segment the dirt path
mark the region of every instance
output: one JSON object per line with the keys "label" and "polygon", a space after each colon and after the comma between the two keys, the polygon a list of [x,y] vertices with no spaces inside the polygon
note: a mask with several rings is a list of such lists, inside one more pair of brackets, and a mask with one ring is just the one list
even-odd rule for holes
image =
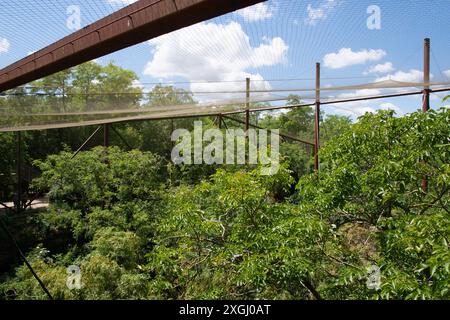
{"label": "dirt path", "polygon": [[[32,209],[47,208],[49,205],[48,199],[46,198],[40,198],[35,200],[34,200],[30,206],[26,209]],[[6,205],[9,208],[14,209],[14,203],[12,202],[7,202],[2,204]],[[7,209],[3,206],[0,206],[0,210],[5,210]]]}

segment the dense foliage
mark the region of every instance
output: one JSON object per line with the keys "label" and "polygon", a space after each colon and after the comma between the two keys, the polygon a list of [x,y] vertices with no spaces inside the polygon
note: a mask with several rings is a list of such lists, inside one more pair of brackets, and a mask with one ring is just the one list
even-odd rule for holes
{"label": "dense foliage", "polygon": [[[164,154],[147,151],[123,151],[116,147],[95,149],[82,152],[74,158],[66,151],[35,163],[43,173],[35,182],[34,188],[49,192],[51,208],[26,221],[34,227],[36,241],[41,243],[27,254],[31,263],[52,294],[59,299],[386,299],[448,299],[450,284],[449,218],[450,212],[450,110],[443,109],[425,114],[418,112],[398,118],[388,111],[364,115],[352,126],[346,118],[323,118],[325,135],[334,136],[322,147],[320,174],[308,173],[311,159],[292,143],[286,144],[282,166],[275,176],[261,176],[259,168],[243,166],[230,168],[220,167],[212,173],[207,169],[186,173],[198,179],[182,179],[164,159]],[[0,291],[15,299],[46,299],[45,295],[25,265],[20,265],[4,277]],[[296,127],[292,117],[263,118],[259,122],[268,126],[274,123],[290,133],[300,135],[309,129],[311,109],[293,113],[303,125]],[[81,290],[69,290],[66,284],[68,265],[80,265],[82,286]],[[367,285],[369,266],[379,266],[381,273],[380,288],[371,289]],[[423,176],[428,180],[427,191],[422,188]]]}

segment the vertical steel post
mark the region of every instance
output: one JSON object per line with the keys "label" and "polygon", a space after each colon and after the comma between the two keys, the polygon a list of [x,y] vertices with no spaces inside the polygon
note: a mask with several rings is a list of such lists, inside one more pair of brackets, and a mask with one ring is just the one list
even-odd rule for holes
{"label": "vertical steel post", "polygon": [[246,78],[246,103],[245,122],[245,131],[247,132],[249,128],[249,118],[250,100],[250,78]]}
{"label": "vertical steel post", "polygon": [[103,143],[104,147],[109,147],[109,124],[105,124],[103,125],[104,133],[103,131],[104,135],[104,141]]}
{"label": "vertical steel post", "polygon": [[[429,84],[430,80],[430,39],[425,37],[424,42],[424,55],[423,72],[424,74],[423,79],[424,83],[423,98],[423,103],[422,108],[423,112],[427,112],[430,108],[430,88]],[[427,193],[428,187],[428,177],[424,176],[422,179],[422,190]]]}
{"label": "vertical steel post", "polygon": [[[170,128],[169,137],[171,137],[173,132],[174,132],[174,120],[172,119],[170,119]],[[176,143],[176,141],[172,141],[172,139],[170,139],[170,144],[171,146],[169,151],[168,149],[168,156],[170,156],[171,151],[174,147]]]}
{"label": "vertical steel post", "polygon": [[17,188],[16,193],[17,191],[16,204],[16,210],[18,213],[21,211],[22,199],[22,150],[22,141],[21,132],[17,130],[16,151],[16,166],[17,184]]}
{"label": "vertical steel post", "polygon": [[424,57],[423,74],[424,72],[423,80],[425,84],[424,88],[423,103],[423,107],[422,105],[423,112],[427,112],[429,110],[430,106],[429,100],[430,92],[429,81],[430,83],[430,40],[431,39],[428,38],[424,39]]}
{"label": "vertical steel post", "polygon": [[[245,140],[246,148],[248,148],[248,152],[250,150],[249,141],[248,131],[249,129],[249,121],[250,115],[249,111],[250,107],[250,78],[246,78],[246,105],[245,110],[246,108],[245,115]],[[247,161],[249,161],[249,153],[247,153],[246,156]]]}
{"label": "vertical steel post", "polygon": [[319,169],[319,158],[318,154],[319,150],[319,145],[320,123],[320,63],[316,63],[316,88],[315,111],[315,115],[314,138],[314,168],[317,173]]}

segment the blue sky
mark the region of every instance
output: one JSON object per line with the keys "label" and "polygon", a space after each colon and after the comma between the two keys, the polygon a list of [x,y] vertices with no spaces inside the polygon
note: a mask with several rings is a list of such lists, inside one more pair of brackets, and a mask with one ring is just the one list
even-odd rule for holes
{"label": "blue sky", "polygon": [[[102,64],[112,61],[137,73],[143,86],[149,90],[154,82],[187,82],[177,86],[195,91],[240,90],[245,88],[244,78],[248,76],[253,79],[252,89],[302,88],[313,86],[314,80],[270,81],[284,79],[313,79],[316,61],[322,64],[322,86],[331,86],[367,83],[387,79],[416,82],[421,81],[423,39],[430,36],[432,47],[431,72],[433,81],[450,81],[450,0],[308,0],[273,0],[205,22],[98,59]],[[29,0],[0,0],[0,68],[70,33],[67,22],[74,12],[69,7],[74,5],[79,7],[81,27],[133,1],[129,0],[43,0],[38,2]],[[411,112],[420,107],[421,98],[417,96],[346,104],[337,109],[326,107],[325,112],[354,115],[380,108],[392,108],[401,113]],[[374,13],[367,8],[375,4],[380,10],[380,29],[369,29],[366,22]],[[377,94],[382,91],[372,90],[332,93],[346,97]],[[434,108],[442,105],[441,95],[432,95],[431,103]],[[196,83],[196,81],[227,81],[215,83]],[[221,95],[213,98],[227,98],[232,96]],[[198,95],[199,100],[212,98]]]}

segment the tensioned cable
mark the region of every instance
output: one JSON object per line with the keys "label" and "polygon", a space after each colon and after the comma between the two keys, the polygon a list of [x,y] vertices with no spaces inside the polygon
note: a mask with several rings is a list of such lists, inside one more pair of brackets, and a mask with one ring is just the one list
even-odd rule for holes
{"label": "tensioned cable", "polygon": [[[360,84],[346,86],[326,87],[321,87],[319,91],[341,91],[367,89],[385,89],[398,88],[417,87],[450,85],[450,81],[446,82],[431,82],[427,83],[421,82],[422,83],[412,82],[403,82],[392,80],[386,80],[384,81]],[[141,92],[143,93],[135,92],[98,92],[82,93],[84,92],[76,93],[65,93],[64,96],[82,96],[86,95],[90,96],[126,95],[164,95],[171,94],[175,95],[180,94],[184,95],[189,94],[245,94],[246,90],[220,90],[215,91],[187,91],[177,92],[178,91],[171,92]],[[268,89],[264,90],[256,89],[252,89],[250,93],[291,92],[295,92],[316,91],[316,88],[287,88],[283,89]],[[55,96],[62,95],[62,93],[46,93],[33,92],[29,93],[4,93],[0,95],[32,95]]]}
{"label": "tensioned cable", "polygon": [[[47,121],[51,123],[53,114],[68,113],[67,117],[75,117],[69,113],[85,112],[107,117],[110,109],[115,108],[111,116],[127,114],[127,108],[139,109],[139,105],[164,96],[164,92],[147,92],[145,85],[162,85],[166,81],[171,85],[192,85],[187,92],[174,92],[173,96],[191,95],[193,99],[217,105],[243,102],[230,100],[244,95],[244,85],[239,91],[246,75],[251,78],[252,88],[251,95],[260,95],[251,102],[276,102],[286,98],[274,94],[299,94],[303,100],[310,99],[308,92],[316,91],[310,84],[294,84],[295,81],[313,81],[313,62],[322,60],[325,54],[338,52],[339,48],[352,48],[353,52],[364,49],[385,49],[389,60],[394,53],[386,48],[382,32],[365,30],[364,19],[345,19],[351,17],[365,17],[367,5],[372,3],[368,0],[362,0],[355,3],[339,1],[331,6],[323,6],[326,1],[311,2],[311,8],[323,10],[324,15],[317,18],[313,24],[305,23],[309,18],[306,1],[280,0],[263,2],[271,13],[269,18],[248,19],[251,15],[244,17],[236,12],[213,19],[192,27],[192,32],[182,33],[189,36],[189,45],[175,45],[170,54],[197,62],[207,70],[212,68],[213,72],[202,74],[183,72],[161,76],[150,74],[150,78],[137,85],[144,92],[106,92],[100,86],[94,89],[100,91],[87,94],[93,101],[87,105],[61,103],[60,96],[69,99],[85,96],[81,93],[62,93],[58,91],[52,95],[44,92],[34,92],[35,98],[27,90],[48,90],[24,86],[23,93],[9,92],[0,99],[1,110],[12,111],[11,120],[20,113],[29,119],[24,124],[33,125],[32,114],[47,114]],[[379,0],[382,7],[383,30],[403,32],[410,21],[414,22],[418,13],[423,19],[422,32],[433,38],[436,25],[445,25],[442,15],[435,15],[445,8],[444,2],[436,1],[433,6],[421,6],[421,0],[407,6],[391,1]],[[36,21],[53,27],[41,31],[37,28],[43,35],[34,39],[23,31],[31,28],[20,28],[8,29],[9,35],[23,44],[20,50],[37,41],[47,41],[50,36],[58,36],[62,28],[66,28],[64,8],[72,1],[66,0],[44,0],[38,3],[30,0],[17,0],[24,5],[25,10],[42,15],[44,21]],[[336,80],[334,86],[321,88],[324,94],[321,99],[334,99],[332,91],[356,91],[362,89],[390,89],[403,88],[399,84],[378,85],[371,83],[351,85],[354,79],[375,79],[386,75],[368,76],[345,76],[348,69],[333,70],[322,63],[323,80]],[[121,6],[113,6],[106,1],[86,0],[81,6],[83,23],[96,21],[102,15],[108,14]],[[130,68],[129,57],[139,54],[145,54],[146,59],[154,60],[155,50],[161,49],[155,43],[151,46],[145,43],[108,55],[105,59],[112,58]],[[17,25],[23,22],[22,9],[7,2],[5,7],[6,24]],[[281,38],[288,47],[285,62],[277,58],[275,50],[266,50],[274,38]],[[419,42],[405,43],[405,50],[412,55],[421,55]],[[219,29],[226,32],[219,37],[204,31],[206,25],[211,30]],[[401,59],[400,64],[394,63],[397,72],[411,59]],[[138,103],[118,104],[134,96],[139,99]],[[418,88],[427,84],[410,82],[405,88]],[[393,42],[401,36],[392,32]],[[388,2],[395,10],[385,10]],[[162,37],[177,39],[172,33]],[[403,13],[399,18],[395,11],[401,9]],[[238,63],[244,63],[244,67],[234,68]],[[448,81],[429,85],[446,85]],[[418,58],[414,65],[420,65],[422,60]],[[172,81],[181,78],[194,81]],[[373,60],[367,67],[379,63]],[[199,57],[212,60],[195,60]],[[353,96],[358,95],[363,98],[360,93],[354,92]],[[3,107],[7,100],[10,107]],[[437,19],[426,19],[434,15]],[[55,121],[66,121],[55,117]],[[151,81],[160,78],[165,81]],[[18,99],[12,99],[15,93]],[[345,35],[351,35],[351,40]]]}
{"label": "tensioned cable", "polygon": [[[70,127],[99,124],[111,123],[138,120],[156,120],[176,118],[181,118],[205,116],[217,115],[224,114],[241,113],[245,111],[245,107],[233,106],[224,106],[221,108],[216,107],[212,108],[188,108],[185,110],[169,110],[162,112],[151,114],[150,112],[139,115],[124,116],[114,118],[110,117],[106,119],[89,119],[81,121],[73,122],[58,123],[29,125],[24,127],[23,126],[9,127],[0,127],[0,131],[14,131],[35,130]],[[321,104],[325,105],[350,102],[354,101],[378,99],[389,97],[397,97],[401,96],[422,94],[422,91],[417,91],[413,92],[396,93],[380,96],[367,96],[363,98],[358,98],[338,99],[326,101],[322,101]],[[294,108],[301,106],[312,106],[313,104],[307,104],[273,107],[267,107],[263,106],[251,109],[252,112],[257,111]],[[435,90],[438,92],[445,91],[450,91],[450,88],[443,88]]]}
{"label": "tensioned cable", "polygon": [[[137,85],[138,88],[142,85],[150,85],[171,86],[179,84],[204,84],[227,83],[244,83],[247,81],[245,80],[206,80],[202,81],[198,80],[186,81],[157,82],[140,82]],[[250,78],[250,82],[283,82],[306,81],[312,81],[316,78],[296,78],[274,79],[254,79]],[[376,76],[343,76],[341,77],[321,77],[322,80],[343,80],[366,79],[376,79]],[[25,85],[16,87],[15,89],[24,88],[30,89],[37,88],[53,89],[52,88],[58,89],[57,87]]]}
{"label": "tensioned cable", "polygon": [[49,291],[46,287],[45,285],[36,273],[20,248],[16,240],[6,225],[3,221],[2,217],[0,215],[0,226],[4,231],[15,247],[19,254],[22,260],[23,260],[27,267],[29,269],[33,276],[38,282],[40,286],[50,300],[53,300],[53,298]]}

